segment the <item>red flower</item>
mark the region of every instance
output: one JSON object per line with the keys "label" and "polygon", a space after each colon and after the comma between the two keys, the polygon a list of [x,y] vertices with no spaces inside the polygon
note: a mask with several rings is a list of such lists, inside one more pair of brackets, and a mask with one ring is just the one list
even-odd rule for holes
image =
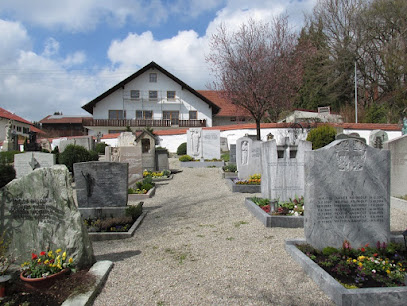
{"label": "red flower", "polygon": [[32,258],[33,260],[38,258],[38,256],[34,253],[32,253]]}
{"label": "red flower", "polygon": [[378,256],[378,253],[374,253],[373,256],[376,257]]}
{"label": "red flower", "polygon": [[40,256],[42,256],[46,255],[46,252],[44,251],[43,250],[40,254]]}
{"label": "red flower", "polygon": [[363,246],[361,249],[361,252],[365,252],[365,248]]}

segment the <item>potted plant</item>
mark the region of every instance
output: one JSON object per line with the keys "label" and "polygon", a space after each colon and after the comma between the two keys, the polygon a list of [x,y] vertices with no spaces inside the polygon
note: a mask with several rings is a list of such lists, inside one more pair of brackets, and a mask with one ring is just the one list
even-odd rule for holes
{"label": "potted plant", "polygon": [[51,250],[47,252],[43,251],[38,254],[32,253],[31,256],[31,261],[24,262],[21,266],[22,270],[19,278],[25,282],[27,287],[36,288],[47,288],[57,279],[58,279],[73,269],[73,260],[71,256],[68,260],[67,258],[67,254],[58,248],[55,252]]}
{"label": "potted plant", "polygon": [[12,253],[8,253],[8,250],[9,242],[5,241],[5,237],[4,239],[5,234],[3,233],[0,238],[0,298],[1,298],[5,297],[6,293],[6,286],[7,282],[11,279],[11,275],[7,274],[8,269],[12,263],[14,263],[16,259],[13,255]]}

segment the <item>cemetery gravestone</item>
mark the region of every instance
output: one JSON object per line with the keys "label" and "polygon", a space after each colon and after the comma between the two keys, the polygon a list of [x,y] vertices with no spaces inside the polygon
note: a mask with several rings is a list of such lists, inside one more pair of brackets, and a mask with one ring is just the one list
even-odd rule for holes
{"label": "cemetery gravestone", "polygon": [[[308,141],[299,140],[298,145],[288,145],[278,146],[275,139],[262,143],[262,176],[261,187],[262,197],[274,200],[287,201],[296,197],[304,196],[304,171],[305,151],[312,151],[312,143]],[[286,139],[289,144],[288,136]]]}
{"label": "cemetery gravestone", "polygon": [[156,169],[154,170],[158,171],[169,170],[169,166],[168,151],[167,149],[156,149],[155,152],[155,161]]}
{"label": "cemetery gravestone", "polygon": [[383,148],[390,150],[391,162],[391,196],[403,196],[407,195],[407,184],[406,186],[407,178],[407,135],[403,135],[403,136],[396,138],[384,143]]}
{"label": "cemetery gravestone", "polygon": [[317,249],[321,249],[327,246],[339,248],[345,240],[349,241],[353,248],[358,248],[367,244],[374,245],[379,241],[388,243],[390,236],[390,152],[386,150],[375,149],[356,139],[349,138],[345,140],[337,140],[322,148],[314,151],[305,152],[305,221],[304,226],[306,241]]}
{"label": "cemetery gravestone", "polygon": [[220,131],[218,130],[203,130],[202,133],[202,142],[203,158],[211,160],[212,159],[220,159]]}
{"label": "cemetery gravestone", "polygon": [[66,250],[68,256],[72,256],[79,268],[88,267],[95,262],[92,246],[80,215],[74,201],[69,171],[64,165],[58,165],[50,168],[40,168],[17,180],[11,182],[0,190],[0,201],[2,209],[2,214],[0,220],[0,232],[5,234],[5,239],[10,241],[9,247],[18,258],[20,263],[31,259],[31,253],[58,249]]}
{"label": "cemetery gravestone", "polygon": [[56,164],[56,157],[54,154],[38,152],[31,152],[27,153],[22,153],[14,155],[14,166],[16,173],[16,178],[19,178],[30,173],[38,168],[51,167]]}
{"label": "cemetery gravestone", "polygon": [[195,159],[198,159],[203,158],[202,143],[202,129],[200,128],[190,128],[187,132],[187,154]]}
{"label": "cemetery gravestone", "polygon": [[248,179],[251,175],[256,174],[262,173],[261,160],[261,141],[253,140],[246,136],[240,138],[236,140],[236,161],[239,179]]}
{"label": "cemetery gravestone", "polygon": [[225,152],[229,151],[228,145],[228,141],[226,137],[220,137],[220,148],[222,152]]}
{"label": "cemetery gravestone", "polygon": [[59,148],[59,152],[62,153],[65,149],[67,146],[71,144],[85,147],[88,150],[94,150],[95,144],[94,145],[94,140],[92,136],[84,136],[82,137],[69,138],[61,139],[60,141]]}
{"label": "cemetery gravestone", "polygon": [[136,138],[132,132],[122,132],[118,138],[118,142],[117,146],[120,147],[133,146]]}
{"label": "cemetery gravestone", "polygon": [[229,162],[232,163],[236,164],[236,144],[231,144],[230,147],[230,158]]}
{"label": "cemetery gravestone", "polygon": [[365,143],[366,143],[366,139],[362,137],[357,133],[353,133],[347,134],[339,133],[341,134],[337,134],[335,138],[337,140],[347,139],[351,138],[353,139],[357,139]]}
{"label": "cemetery gravestone", "polygon": [[143,166],[142,162],[141,143],[132,146],[124,147],[105,147],[105,160],[109,162],[113,162],[128,163],[128,181],[129,185],[134,184],[138,180],[142,178]]}
{"label": "cemetery gravestone", "polygon": [[388,136],[386,132],[381,130],[374,130],[370,133],[369,138],[369,145],[375,148],[382,149],[383,147],[383,143],[387,141],[388,141]]}
{"label": "cemetery gravestone", "polygon": [[77,199],[79,208],[119,207],[124,207],[127,205],[128,195],[128,165],[125,163],[103,162],[83,162],[74,164],[74,173],[76,185]]}

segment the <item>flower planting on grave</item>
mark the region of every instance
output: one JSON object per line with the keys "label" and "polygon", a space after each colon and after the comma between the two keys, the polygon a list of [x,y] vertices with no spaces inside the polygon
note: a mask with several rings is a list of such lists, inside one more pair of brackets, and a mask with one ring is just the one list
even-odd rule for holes
{"label": "flower planting on grave", "polygon": [[74,270],[73,260],[72,257],[68,257],[66,251],[62,251],[61,249],[54,250],[56,251],[51,250],[47,251],[43,251],[37,254],[33,252],[31,256],[31,261],[27,261],[21,264],[22,273],[21,275],[26,278],[45,278],[60,272],[66,269],[70,270]]}
{"label": "flower planting on grave", "polygon": [[125,216],[119,217],[90,218],[84,219],[84,224],[89,232],[127,232],[131,228],[133,224],[142,213],[142,207],[143,203],[141,202],[137,205],[127,206],[125,213]]}
{"label": "flower planting on grave", "polygon": [[402,244],[390,243],[389,244],[377,242],[376,246],[372,247],[367,244],[363,247],[355,249],[351,247],[350,243],[345,240],[342,247],[338,249],[331,247],[326,247],[321,252],[308,245],[296,245],[300,250],[316,263],[345,287],[349,289],[356,288],[385,287],[390,287],[405,286],[404,279],[405,279],[407,264],[405,247]]}
{"label": "flower planting on grave", "polygon": [[149,177],[149,176],[153,178],[162,178],[167,177],[167,178],[171,175],[171,171],[169,170],[164,170],[160,172],[150,171],[148,170],[144,170],[143,173],[143,177]]}
{"label": "flower planting on grave", "polygon": [[224,170],[222,171],[229,172],[237,172],[237,168],[236,164],[229,164],[225,166],[224,165],[222,169]]}
{"label": "flower planting on grave", "polygon": [[152,182],[152,176],[146,176],[142,181],[136,182],[134,188],[129,188],[128,190],[128,194],[145,194],[156,185],[154,184],[156,183]]}
{"label": "flower planting on grave", "polygon": [[271,212],[270,200],[266,198],[253,197],[250,200],[261,208],[266,212],[272,215],[298,216],[304,216],[304,197],[302,196],[300,197],[296,197],[295,199],[283,202],[279,202],[277,203],[275,211]]}
{"label": "flower planting on grave", "polygon": [[233,180],[234,183],[240,185],[260,185],[261,183],[261,174],[254,174],[250,176],[248,180],[244,180],[236,179]]}

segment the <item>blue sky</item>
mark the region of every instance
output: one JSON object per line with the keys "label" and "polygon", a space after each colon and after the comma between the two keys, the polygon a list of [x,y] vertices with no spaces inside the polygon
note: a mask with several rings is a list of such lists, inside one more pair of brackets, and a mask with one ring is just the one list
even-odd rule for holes
{"label": "blue sky", "polygon": [[114,0],[72,0],[68,1],[42,0],[0,0],[0,40],[3,44],[0,48],[0,106],[28,120],[37,121],[56,111],[61,111],[66,115],[89,115],[80,107],[153,60],[196,90],[203,89],[214,79],[204,58],[209,51],[209,41],[211,36],[222,21],[229,29],[237,29],[241,23],[250,18],[267,22],[277,15],[287,13],[290,19],[290,25],[299,30],[303,24],[304,15],[311,12],[317,0],[188,0]]}

